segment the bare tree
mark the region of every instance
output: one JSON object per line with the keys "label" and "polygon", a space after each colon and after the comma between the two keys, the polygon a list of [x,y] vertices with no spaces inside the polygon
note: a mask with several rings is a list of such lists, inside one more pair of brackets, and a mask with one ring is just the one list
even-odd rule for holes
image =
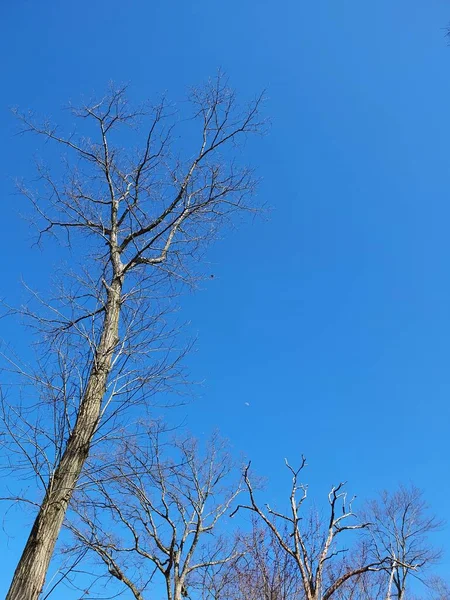
{"label": "bare tree", "polygon": [[[37,386],[38,394],[26,391],[23,403],[8,403],[3,398],[4,440],[10,435],[25,464],[33,470],[43,490],[43,497],[33,501],[38,505],[37,515],[12,581],[7,600],[36,600],[41,592],[53,552],[70,501],[93,444],[105,439],[130,405],[163,388],[178,369],[178,360],[171,357],[171,333],[165,319],[178,283],[190,280],[201,249],[228,217],[248,206],[247,199],[255,187],[251,170],[237,166],[235,143],[262,128],[259,112],[261,97],[242,109],[221,75],[201,89],[191,90],[192,120],[182,122],[193,146],[184,156],[173,149],[173,109],[164,101],[153,107],[130,108],[124,89],[113,89],[102,99],[73,110],[82,132],[65,135],[49,122],[38,123],[29,115],[17,114],[26,131],[35,133],[64,151],[63,166],[55,177],[44,165],[38,165],[39,189],[20,188],[35,208],[41,238],[51,235],[71,244],[71,269],[66,269],[54,298],[48,300],[35,293],[34,303],[23,310],[41,334],[40,361],[32,373],[10,357],[9,369],[25,377],[30,386]],[[52,425],[48,426],[47,414],[53,414]],[[132,148],[141,141],[140,149]]]}
{"label": "bare tree", "polygon": [[[239,596],[243,600],[300,600],[304,598],[303,587],[296,563],[291,555],[285,553],[272,531],[262,527],[253,519],[251,534],[244,538],[244,546],[246,553],[236,565]],[[282,534],[285,539],[289,538],[286,529]]]}
{"label": "bare tree", "polygon": [[[335,600],[386,600],[386,578],[384,569],[364,571],[350,578],[338,588],[333,596]],[[363,538],[347,553],[340,560],[334,561],[329,570],[329,575],[332,580],[336,580],[345,572],[349,571],[359,565],[368,563],[371,559],[367,540]]]}
{"label": "bare tree", "polygon": [[388,557],[385,561],[385,600],[404,599],[408,581],[412,578],[422,580],[426,574],[427,569],[441,557],[441,550],[436,548],[429,539],[430,534],[441,528],[442,524],[430,511],[421,490],[413,486],[407,487],[401,486],[398,490],[392,493],[384,491],[380,494],[379,498],[368,503],[368,507],[364,516],[372,522],[369,530],[370,540],[370,548],[372,556],[375,560]]}
{"label": "bare tree", "polygon": [[74,496],[73,506],[76,516],[68,524],[77,541],[70,551],[77,553],[86,548],[100,559],[110,576],[128,589],[136,600],[143,600],[150,595],[149,587],[158,573],[164,582],[167,600],[181,600],[189,595],[191,584],[195,587],[201,572],[237,559],[242,553],[235,541],[230,543],[220,528],[220,521],[240,491],[240,486],[232,477],[233,466],[224,444],[215,435],[202,452],[197,441],[186,437],[168,444],[158,427],[147,428],[146,441],[140,436],[134,440],[125,440],[109,466],[103,468],[99,474],[91,476],[90,484]]}
{"label": "bare tree", "polygon": [[442,578],[438,576],[430,576],[426,581],[426,591],[424,595],[414,597],[414,600],[450,600],[450,586],[447,581]]}
{"label": "bare tree", "polygon": [[239,505],[235,512],[241,508],[254,512],[268,529],[284,552],[294,561],[301,578],[304,597],[308,600],[327,600],[333,597],[346,582],[364,573],[380,570],[383,560],[378,558],[368,562],[360,559],[357,563],[340,560],[338,572],[331,566],[349,550],[339,543],[343,533],[362,530],[368,527],[369,522],[358,522],[352,508],[353,499],[348,501],[343,482],[331,489],[328,498],[330,514],[326,526],[315,512],[311,513],[304,521],[301,509],[307,498],[307,486],[299,482],[299,476],[306,464],[304,458],[299,468],[294,470],[286,460],[286,465],[292,477],[292,483],[289,499],[289,512],[279,512],[266,505],[264,510],[257,501],[249,475],[249,466],[245,469],[244,478],[248,490],[250,502],[248,505]]}
{"label": "bare tree", "polygon": [[252,518],[250,533],[236,532],[236,546],[241,551],[236,559],[220,565],[215,565],[202,571],[195,582],[195,587],[201,600],[300,600],[304,598],[303,590],[297,567],[291,556],[285,553],[276,540],[271,531],[260,527],[256,519]]}

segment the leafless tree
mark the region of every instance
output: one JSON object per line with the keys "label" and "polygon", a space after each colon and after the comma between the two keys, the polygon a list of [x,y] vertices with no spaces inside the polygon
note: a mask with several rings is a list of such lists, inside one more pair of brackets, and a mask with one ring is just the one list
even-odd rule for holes
{"label": "leafless tree", "polygon": [[64,152],[56,175],[39,163],[37,189],[21,188],[34,207],[40,233],[39,242],[47,235],[69,243],[71,265],[65,269],[51,300],[33,292],[33,301],[22,312],[37,329],[41,342],[37,367],[31,371],[9,356],[9,371],[24,377],[29,385],[19,403],[3,397],[3,440],[12,440],[22,464],[33,471],[44,494],[32,500],[37,506],[37,515],[12,581],[7,600],[36,600],[41,592],[66,511],[93,444],[106,439],[125,418],[124,411],[139,401],[146,402],[150,394],[166,389],[179,372],[178,355],[173,357],[173,332],[167,315],[173,307],[169,299],[177,292],[179,282],[191,282],[202,247],[235,212],[249,207],[247,200],[255,187],[252,170],[238,165],[236,143],[265,126],[259,116],[260,98],[241,108],[222,75],[190,94],[191,120],[179,121],[191,150],[175,153],[173,109],[164,100],[157,105],[133,109],[127,102],[125,89],[111,89],[103,99],[72,110],[81,132],[65,135],[49,122],[38,123],[31,115],[17,114],[25,130],[38,135]]}
{"label": "leafless tree", "polygon": [[413,578],[422,580],[426,574],[427,568],[436,562],[441,557],[441,551],[434,546],[429,538],[430,534],[441,528],[442,524],[431,512],[423,496],[422,491],[414,486],[407,487],[401,486],[398,490],[392,493],[385,491],[380,494],[379,498],[368,503],[364,516],[372,522],[369,530],[371,554],[374,560],[384,557],[389,557],[385,564],[385,600],[395,599],[404,600],[408,581]]}
{"label": "leafless tree", "polygon": [[[302,584],[296,564],[291,555],[285,553],[272,531],[262,527],[254,520],[252,524],[252,531],[250,535],[246,536],[244,545],[246,552],[242,559],[237,564],[237,570],[239,589],[239,597],[243,600],[300,600],[304,597]],[[286,540],[288,536],[286,529],[282,534]]]}
{"label": "leafless tree", "polygon": [[188,597],[191,584],[195,587],[201,572],[235,560],[242,554],[236,542],[227,540],[220,522],[241,490],[233,475],[233,464],[223,443],[215,435],[202,452],[197,441],[188,437],[168,443],[158,426],[146,429],[146,440],[140,435],[134,440],[126,439],[108,466],[102,468],[101,472],[90,477],[90,484],[74,495],[73,502],[74,518],[67,524],[77,540],[70,550],[76,553],[86,549],[100,560],[107,574],[126,588],[136,600],[151,597],[151,585],[158,574],[164,583],[167,600],[181,600]]}
{"label": "leafless tree", "polygon": [[[337,592],[345,583],[361,574],[380,570],[383,560],[378,557],[368,563],[361,559],[357,562],[340,560],[346,554],[347,548],[339,543],[344,532],[360,531],[368,527],[369,522],[358,522],[352,508],[353,499],[348,501],[343,482],[331,489],[328,498],[330,514],[326,524],[313,511],[305,520],[302,514],[302,506],[307,498],[307,486],[299,481],[299,476],[306,464],[304,458],[299,468],[295,470],[286,460],[286,465],[292,477],[292,483],[289,499],[289,510],[285,512],[274,510],[268,504],[264,508],[257,502],[253,486],[249,476],[249,466],[245,469],[244,478],[248,491],[250,503],[246,505],[239,505],[235,512],[240,509],[246,509],[255,513],[272,534],[281,548],[295,563],[301,578],[305,600],[327,600],[335,596]],[[340,568],[338,574],[333,566],[338,559]]]}
{"label": "leafless tree", "polygon": [[280,546],[271,531],[261,527],[253,517],[250,533],[237,532],[237,545],[241,552],[237,559],[224,564],[206,569],[201,574],[201,578],[197,585],[200,600],[300,600],[304,598],[302,583],[294,560]]}
{"label": "leafless tree", "polygon": [[414,596],[413,600],[450,600],[450,584],[441,577],[434,575],[427,578],[426,583],[426,592],[420,596]]}
{"label": "leafless tree", "polygon": [[[362,572],[350,578],[342,585],[338,589],[333,596],[334,600],[386,600],[386,577],[384,569],[372,570]],[[336,580],[342,573],[350,570],[356,566],[370,562],[370,553],[367,540],[363,538],[342,558],[331,565],[330,572],[330,578]]]}
{"label": "leafless tree", "polygon": [[[245,538],[245,546],[246,552],[242,560],[237,563],[238,570],[239,596],[243,600],[302,600],[304,596],[301,579],[295,562],[291,556],[285,553],[272,531],[261,527],[254,520],[251,534]],[[287,532],[283,531],[282,536],[287,539]]]}

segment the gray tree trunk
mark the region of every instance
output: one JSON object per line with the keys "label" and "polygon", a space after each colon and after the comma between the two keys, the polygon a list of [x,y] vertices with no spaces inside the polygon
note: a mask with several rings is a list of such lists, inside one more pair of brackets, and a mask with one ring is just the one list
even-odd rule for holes
{"label": "gray tree trunk", "polygon": [[105,393],[107,380],[111,367],[112,355],[118,341],[118,326],[119,322],[122,281],[116,277],[109,289],[102,334],[93,362],[89,378],[74,428],[61,459],[52,478],[15,572],[6,600],[37,600],[42,592],[46,575],[55,546],[69,503],[85,462],[88,456],[92,439],[98,424],[102,401]]}

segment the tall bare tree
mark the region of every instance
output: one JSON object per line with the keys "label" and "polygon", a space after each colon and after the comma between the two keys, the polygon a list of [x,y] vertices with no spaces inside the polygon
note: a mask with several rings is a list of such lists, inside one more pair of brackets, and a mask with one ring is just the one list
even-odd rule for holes
{"label": "tall bare tree", "polygon": [[215,568],[236,560],[242,553],[232,536],[225,536],[221,521],[241,489],[233,474],[233,464],[223,443],[215,435],[202,451],[198,442],[188,437],[168,443],[160,428],[147,428],[145,439],[142,434],[134,440],[126,439],[109,465],[90,477],[90,484],[74,496],[73,506],[76,516],[68,524],[78,542],[71,549],[76,554],[86,548],[100,559],[110,576],[125,587],[136,600],[150,598],[155,591],[150,588],[156,574],[164,582],[167,600],[181,600],[189,595],[190,588],[206,569]]}
{"label": "tall bare tree", "polygon": [[[302,513],[302,506],[307,498],[307,486],[300,482],[299,477],[306,464],[304,458],[299,468],[295,469],[286,460],[286,465],[292,477],[292,483],[289,498],[289,510],[285,512],[274,510],[268,504],[264,508],[258,503],[249,474],[249,466],[245,469],[244,478],[248,491],[250,503],[246,505],[239,505],[234,513],[241,508],[249,510],[255,513],[272,534],[281,548],[295,563],[301,578],[305,600],[327,600],[335,596],[338,591],[346,582],[364,573],[379,571],[383,563],[383,559],[376,558],[366,562],[362,554],[357,562],[340,560],[349,549],[339,543],[343,533],[364,530],[370,523],[358,521],[352,507],[353,500],[348,501],[343,482],[332,488],[328,496],[329,508],[329,517],[325,523],[314,513],[306,514],[305,520]],[[333,568],[339,560],[339,569]]]}
{"label": "tall bare tree", "polygon": [[[182,122],[190,151],[176,153],[173,144],[173,109],[164,101],[155,106],[133,109],[127,102],[125,89],[113,89],[102,99],[73,110],[82,132],[65,135],[49,122],[38,123],[29,115],[17,114],[27,132],[33,132],[63,150],[63,165],[56,177],[45,167],[38,164],[39,180],[36,190],[21,188],[35,208],[41,238],[50,235],[68,241],[72,248],[71,258],[82,265],[64,273],[55,298],[48,300],[34,293],[34,300],[44,311],[28,307],[24,311],[38,329],[43,343],[38,368],[31,373],[10,359],[10,368],[25,377],[30,385],[37,385],[39,397],[25,398],[23,405],[3,402],[4,432],[11,436],[24,460],[34,470],[43,489],[43,498],[37,500],[37,515],[13,578],[6,600],[36,600],[40,595],[65,514],[93,443],[103,440],[130,405],[163,388],[178,366],[177,360],[171,359],[166,337],[171,338],[165,318],[170,303],[166,302],[179,281],[188,281],[201,249],[224,221],[236,212],[249,207],[247,200],[255,185],[252,170],[237,165],[236,144],[248,134],[260,132],[263,124],[259,116],[260,98],[241,108],[221,75],[205,86],[190,92],[191,120]],[[46,414],[55,414],[49,431]]]}
{"label": "tall bare tree", "polygon": [[383,491],[378,498],[368,503],[368,507],[365,513],[365,518],[369,519],[371,523],[369,531],[371,553],[374,560],[384,557],[389,557],[385,562],[385,600],[399,599],[404,600],[407,588],[407,584],[410,579],[424,580],[428,567],[437,562],[441,555],[441,550],[434,546],[429,536],[442,527],[442,523],[431,513],[421,490],[414,486],[401,486],[396,492]]}

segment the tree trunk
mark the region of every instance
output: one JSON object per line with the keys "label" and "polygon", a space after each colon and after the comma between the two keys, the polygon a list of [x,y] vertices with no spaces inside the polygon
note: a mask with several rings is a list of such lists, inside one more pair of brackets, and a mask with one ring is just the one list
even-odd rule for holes
{"label": "tree trunk", "polygon": [[396,567],[392,566],[388,582],[388,586],[385,600],[392,600],[392,589],[393,581],[395,573],[395,568]]}
{"label": "tree trunk", "polygon": [[122,282],[120,278],[115,278],[109,289],[101,338],[93,360],[91,371],[80,406],[75,425],[60,461],[50,481],[43,501],[15,572],[6,600],[37,600],[42,592],[46,575],[55,546],[69,503],[85,462],[88,456],[92,439],[98,424],[102,402],[106,389],[107,380],[111,367],[112,356],[118,341],[118,335]]}

